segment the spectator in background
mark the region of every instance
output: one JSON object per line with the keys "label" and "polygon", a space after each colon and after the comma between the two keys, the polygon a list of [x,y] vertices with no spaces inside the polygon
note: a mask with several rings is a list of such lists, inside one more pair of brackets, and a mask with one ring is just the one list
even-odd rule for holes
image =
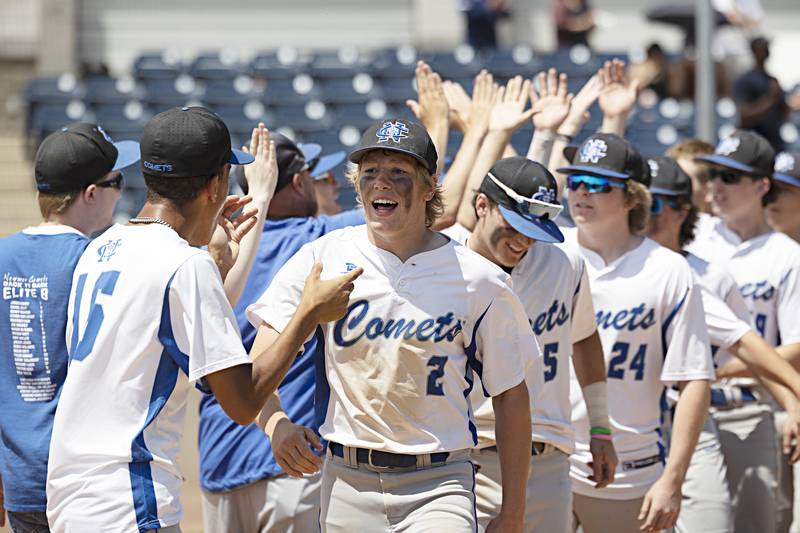
{"label": "spectator in background", "polygon": [[558,48],[568,48],[578,44],[589,46],[588,38],[595,25],[593,13],[588,0],[555,0],[554,5],[554,14],[557,37],[557,44]]}
{"label": "spectator in background", "polygon": [[750,129],[764,136],[776,151],[782,150],[784,145],[780,135],[780,129],[787,117],[789,109],[778,81],[766,71],[765,64],[769,56],[769,44],[766,39],[759,37],[751,40],[751,48],[755,64],[753,68],[736,79],[734,86],[734,94],[740,118],[740,127],[744,129]]}
{"label": "spectator in background", "polygon": [[476,49],[497,49],[496,23],[498,19],[508,17],[510,13],[507,3],[503,0],[461,0],[460,7],[465,16],[467,32],[467,43]]}
{"label": "spectator in background", "polygon": [[764,11],[760,0],[712,0],[712,8],[724,17],[726,23],[719,26],[714,32],[712,46],[712,54],[715,60],[723,62],[727,71],[735,76],[745,71],[752,66],[748,43],[752,38],[764,15]]}
{"label": "spectator in background", "polygon": [[630,68],[630,76],[632,80],[637,80],[640,88],[648,88],[652,90],[662,99],[675,94],[671,80],[675,79],[670,73],[671,68],[667,57],[660,45],[657,43],[652,43],[647,48],[645,60],[640,63],[632,64]]}

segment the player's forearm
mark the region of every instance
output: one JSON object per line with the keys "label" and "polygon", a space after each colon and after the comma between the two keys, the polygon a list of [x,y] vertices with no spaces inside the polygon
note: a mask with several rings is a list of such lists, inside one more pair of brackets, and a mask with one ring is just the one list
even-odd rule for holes
{"label": "player's forearm", "polygon": [[789,344],[784,344],[775,348],[780,356],[787,361],[796,369],[800,370],[800,343],[793,343]]}
{"label": "player's forearm", "polygon": [[538,162],[547,168],[550,159],[556,135],[554,131],[546,130],[536,130],[533,135],[527,154],[528,159]]}
{"label": "player's forearm", "polygon": [[548,165],[548,169],[556,179],[558,184],[558,193],[560,198],[563,192],[566,181],[566,176],[556,171],[558,168],[562,168],[570,164],[563,152],[566,147],[573,138],[581,132],[586,121],[583,114],[575,114],[571,113],[559,128],[551,150],[551,156]]}
{"label": "player's forearm", "polygon": [[595,382],[606,382],[606,370],[602,347],[598,332],[596,330],[592,335],[580,341],[573,344],[573,349],[572,360],[573,364],[579,384],[583,388]]}
{"label": "player's forearm", "polygon": [[603,133],[611,133],[624,138],[627,114],[620,114],[618,115],[604,115],[600,130]]}
{"label": "player's forearm", "polygon": [[288,417],[284,411],[277,390],[273,394],[269,396],[257,419],[257,423],[264,431],[267,436],[271,439],[276,425],[283,420],[288,420]]}
{"label": "player's forearm", "polygon": [[272,197],[271,193],[261,198],[254,198],[254,204],[259,208],[256,224],[242,240],[236,262],[224,278],[224,287],[228,300],[233,308],[235,307],[241,295],[255,260],[263,231],[266,217]]}
{"label": "player's forearm", "polygon": [[458,211],[457,221],[471,231],[474,227],[476,222],[476,214],[471,202],[470,192],[478,189],[482,181],[496,161],[500,159],[511,136],[511,132],[503,131],[490,131],[484,139],[475,162],[470,173],[466,191],[462,198]]}
{"label": "player's forearm", "polygon": [[695,380],[684,383],[676,408],[673,424],[669,455],[663,476],[667,479],[678,484],[682,484],[706,417],[710,400],[710,389],[708,380]]}
{"label": "player's forearm", "polygon": [[443,229],[455,223],[460,205],[464,196],[471,197],[471,191],[466,190],[468,180],[480,147],[483,135],[476,132],[467,131],[463,138],[455,159],[447,172],[443,189],[444,212],[433,229]]}
{"label": "player's forearm", "polygon": [[785,386],[792,391],[794,395],[800,396],[800,374],[772,347],[761,337],[753,331],[749,331],[733,346],[729,350],[746,364],[756,377],[762,378],[766,387],[768,382]]}
{"label": "player's forearm", "polygon": [[437,165],[437,176],[442,174],[445,159],[449,133],[449,124],[446,114],[443,120],[439,120],[431,122],[430,125],[425,125],[432,140],[438,156]]}
{"label": "player's forearm", "polygon": [[495,425],[497,445],[501,466],[502,489],[503,497],[501,512],[510,518],[524,519],[526,500],[526,491],[531,452],[531,428],[530,405],[527,387],[524,381],[492,399],[496,420]]}

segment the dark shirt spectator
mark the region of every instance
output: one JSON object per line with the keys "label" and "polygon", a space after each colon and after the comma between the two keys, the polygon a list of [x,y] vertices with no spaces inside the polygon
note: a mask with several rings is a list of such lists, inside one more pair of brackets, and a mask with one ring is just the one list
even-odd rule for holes
{"label": "dark shirt spectator", "polygon": [[780,129],[787,117],[788,107],[782,90],[777,79],[766,72],[765,64],[769,56],[769,45],[765,38],[756,38],[750,43],[755,62],[754,68],[738,77],[734,84],[734,96],[739,112],[741,128],[754,130],[765,137],[777,151],[783,150],[784,143],[780,135]]}
{"label": "dark shirt spectator", "polygon": [[568,48],[578,44],[589,46],[588,38],[595,25],[591,7],[590,6],[588,0],[556,0],[554,3],[554,14],[557,37],[557,44],[559,48]]}
{"label": "dark shirt spectator", "polygon": [[467,43],[476,49],[497,49],[496,21],[501,18],[511,15],[504,0],[461,0],[461,10],[465,15],[467,34]]}

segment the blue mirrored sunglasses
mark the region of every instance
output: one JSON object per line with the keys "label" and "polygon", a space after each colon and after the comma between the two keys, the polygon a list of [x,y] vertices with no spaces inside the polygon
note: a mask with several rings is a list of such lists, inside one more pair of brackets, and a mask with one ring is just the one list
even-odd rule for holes
{"label": "blue mirrored sunglasses", "polygon": [[655,196],[652,199],[651,210],[651,214],[658,215],[662,213],[665,204],[670,206],[674,210],[679,210],[681,206],[680,202],[675,198]]}
{"label": "blue mirrored sunglasses", "polygon": [[577,191],[582,184],[586,187],[587,192],[592,193],[607,193],[611,191],[612,187],[613,187],[625,190],[626,186],[624,182],[613,181],[607,178],[597,176],[585,175],[576,175],[578,174],[568,176],[567,184],[570,190]]}

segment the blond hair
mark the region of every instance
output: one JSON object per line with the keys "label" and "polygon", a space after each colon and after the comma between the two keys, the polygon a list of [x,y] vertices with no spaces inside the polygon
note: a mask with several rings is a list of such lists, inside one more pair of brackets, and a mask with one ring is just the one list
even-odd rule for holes
{"label": "blond hair", "polygon": [[[427,186],[428,191],[433,190],[434,193],[432,198],[426,202],[425,217],[425,225],[429,228],[433,226],[438,218],[444,213],[444,206],[442,188],[440,184],[427,170],[421,163],[414,159],[417,179],[421,180],[423,184]],[[360,164],[348,163],[345,173],[346,177],[355,189],[358,204],[363,206],[363,202],[360,196],[359,188],[358,184],[360,179]]]}
{"label": "blond hair", "polygon": [[699,155],[704,155],[713,154],[715,150],[714,145],[699,139],[690,138],[681,141],[670,147],[665,153],[666,156],[676,160],[682,158],[692,159]]}
{"label": "blond hair", "polygon": [[626,187],[624,191],[624,199],[627,206],[631,207],[628,216],[628,224],[630,233],[636,235],[642,234],[647,228],[649,220],[652,201],[651,195],[648,189],[640,183],[629,179],[626,183]]}
{"label": "blond hair", "polygon": [[37,200],[42,219],[47,220],[54,216],[61,215],[65,213],[75,202],[82,191],[72,191],[64,193],[46,193],[39,191],[37,194]]}

